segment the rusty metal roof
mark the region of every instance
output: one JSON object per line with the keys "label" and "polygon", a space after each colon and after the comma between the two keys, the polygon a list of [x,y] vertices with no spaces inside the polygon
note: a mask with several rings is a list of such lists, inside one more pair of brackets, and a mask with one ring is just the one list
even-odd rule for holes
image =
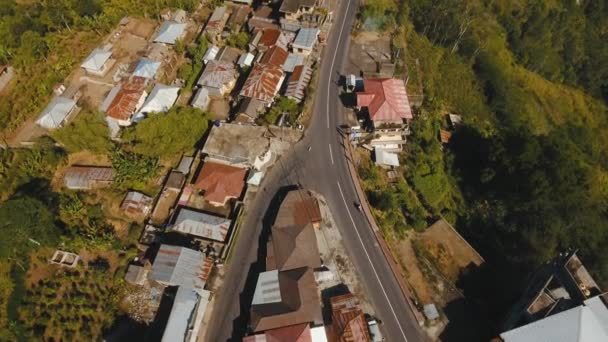
{"label": "rusty metal roof", "polygon": [[364,79],[364,91],[357,93],[357,105],[360,107],[367,107],[372,121],[385,121],[392,122],[407,119],[413,119],[413,117],[408,98],[404,81],[400,79],[388,78],[381,78],[379,79]]}
{"label": "rusty metal roof", "polygon": [[282,67],[271,64],[261,64],[257,63],[252,69],[250,74],[240,92],[240,95],[246,97],[254,98],[267,103],[272,102],[279,89],[284,78]]}

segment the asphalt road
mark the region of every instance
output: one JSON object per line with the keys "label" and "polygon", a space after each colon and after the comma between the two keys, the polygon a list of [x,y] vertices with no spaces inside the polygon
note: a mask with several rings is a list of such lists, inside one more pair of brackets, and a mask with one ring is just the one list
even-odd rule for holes
{"label": "asphalt road", "polygon": [[251,299],[251,293],[243,290],[255,286],[256,274],[263,266],[256,263],[260,252],[264,253],[264,245],[257,243],[266,237],[264,233],[271,223],[268,219],[268,208],[274,208],[281,200],[275,195],[282,187],[297,184],[320,193],[325,197],[343,237],[346,249],[358,272],[368,298],[376,311],[376,316],[383,321],[382,329],[388,341],[399,341],[412,342],[425,340],[382,251],[377,244],[374,234],[366,219],[353,205],[359,200],[349,172],[341,136],[337,129],[344,121],[343,109],[339,98],[340,90],[338,84],[341,71],[345,69],[350,41],[350,34],[359,4],[358,0],[342,1],[334,16],[334,26],[330,35],[322,62],[315,96],[314,115],[303,140],[296,145],[291,153],[280,160],[265,177],[262,186],[265,190],[259,193],[247,212],[228,267],[222,288],[216,295],[212,318],[208,326],[206,341],[212,342],[238,339],[244,331],[248,317],[246,308]]}

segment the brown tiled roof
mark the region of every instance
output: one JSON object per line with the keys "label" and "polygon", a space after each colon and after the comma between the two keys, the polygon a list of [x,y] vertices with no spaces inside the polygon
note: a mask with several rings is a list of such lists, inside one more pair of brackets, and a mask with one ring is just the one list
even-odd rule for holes
{"label": "brown tiled roof", "polygon": [[309,324],[303,323],[269,330],[262,334],[251,336],[245,337],[242,342],[254,342],[258,341],[273,342],[312,342],[312,338],[310,329]]}
{"label": "brown tiled roof", "polygon": [[224,203],[230,198],[236,198],[240,197],[245,185],[247,169],[206,161],[204,164],[194,184],[194,187],[204,191],[204,197],[207,201],[217,203]]}
{"label": "brown tiled roof", "polygon": [[277,269],[281,270],[288,270],[305,266],[313,268],[321,267],[321,263],[314,229],[310,223],[305,225],[296,225],[279,227],[275,226],[272,227],[272,236],[274,253],[274,257]]}
{"label": "brown tiled roof", "polygon": [[135,111],[138,103],[144,93],[146,85],[146,79],[141,77],[133,77],[131,81],[123,84],[106,111],[107,116],[120,120],[128,120]]}
{"label": "brown tiled roof", "polygon": [[302,268],[293,270],[279,272],[279,284],[282,301],[287,305],[281,305],[282,309],[277,313],[277,306],[259,305],[253,305],[251,309],[251,324],[255,332],[265,331],[277,328],[289,326],[304,323],[311,323],[319,324],[323,322],[316,283],[313,270],[309,268]]}
{"label": "brown tiled roof", "polygon": [[281,66],[277,66],[270,64],[262,64],[258,63],[253,68],[250,73],[241,90],[240,95],[246,97],[254,98],[267,103],[272,101],[283,79],[283,71]]}
{"label": "brown tiled roof", "polygon": [[261,59],[259,63],[262,64],[268,64],[277,66],[282,68],[283,65],[287,59],[288,53],[286,50],[279,46],[276,45],[271,47],[268,51],[265,52]]}
{"label": "brown tiled roof", "polygon": [[305,225],[309,223],[318,223],[322,221],[319,205],[317,199],[305,190],[295,190],[289,192],[283,201],[275,219],[274,225],[277,226]]}
{"label": "brown tiled roof", "polygon": [[413,117],[406,90],[404,81],[400,79],[388,78],[381,78],[377,79],[364,79],[364,92],[357,93],[357,106],[362,107],[367,107],[372,121],[395,121],[405,119],[412,119]]}
{"label": "brown tiled roof", "polygon": [[356,297],[349,293],[344,295],[333,297],[330,299],[332,311],[332,326],[335,334],[339,342],[371,341],[365,317],[359,306],[359,303]]}

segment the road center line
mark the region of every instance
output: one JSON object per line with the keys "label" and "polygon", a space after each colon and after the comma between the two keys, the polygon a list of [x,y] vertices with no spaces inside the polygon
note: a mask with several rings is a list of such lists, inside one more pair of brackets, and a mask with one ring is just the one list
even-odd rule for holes
{"label": "road center line", "polygon": [[383,285],[373,264],[363,241],[353,218],[350,212],[349,207],[344,195],[341,187],[340,182],[337,182],[339,190],[347,211],[349,217],[352,223],[356,233],[359,240],[372,269],[377,280],[395,319],[401,333],[405,341],[408,342],[407,338],[404,332],[400,322],[392,305],[385,290]]}
{"label": "road center line", "polygon": [[332,165],[334,164],[333,152],[332,151],[331,144],[328,144],[330,157]]}
{"label": "road center line", "polygon": [[348,16],[348,12],[350,4],[350,0],[347,0],[347,5],[342,22],[341,27],[338,38],[337,43],[330,66],[329,75],[329,80],[327,83],[326,111],[327,117],[327,127],[329,130],[330,126],[329,109],[330,87],[332,83],[331,79],[333,76],[333,70],[337,53],[339,49],[338,48],[340,44],[341,37],[344,29],[346,19]]}

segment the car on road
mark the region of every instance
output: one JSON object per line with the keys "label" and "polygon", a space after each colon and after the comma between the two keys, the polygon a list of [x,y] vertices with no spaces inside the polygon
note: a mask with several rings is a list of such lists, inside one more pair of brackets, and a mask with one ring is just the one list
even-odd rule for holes
{"label": "car on road", "polygon": [[374,319],[368,321],[368,326],[369,330],[372,340],[372,342],[380,342],[385,341],[385,338],[381,334],[378,322]]}

